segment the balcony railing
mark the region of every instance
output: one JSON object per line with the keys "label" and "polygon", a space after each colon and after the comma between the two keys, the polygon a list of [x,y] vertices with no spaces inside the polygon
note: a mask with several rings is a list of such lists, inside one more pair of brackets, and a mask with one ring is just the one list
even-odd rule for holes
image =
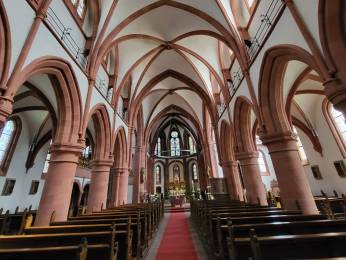
{"label": "balcony railing", "polygon": [[70,53],[78,64],[80,65],[83,70],[85,70],[87,63],[87,59],[84,54],[84,48],[80,47],[76,42],[71,35],[72,29],[73,28],[67,27],[65,26],[50,6],[47,11],[46,21],[57,36],[63,43],[66,48]]}
{"label": "balcony railing", "polygon": [[[280,14],[284,7],[284,3],[280,0],[272,0],[268,8],[266,13],[260,15],[261,20],[259,22],[259,26],[254,35],[251,39],[251,45],[247,49],[247,50],[251,63],[252,64],[256,58],[261,49],[264,45],[267,39],[267,37],[278,18]],[[244,78],[241,68],[232,73],[229,83],[229,88],[231,99],[233,98],[236,92],[240,86]],[[220,104],[218,108],[218,113],[220,118],[228,106],[228,104]]]}

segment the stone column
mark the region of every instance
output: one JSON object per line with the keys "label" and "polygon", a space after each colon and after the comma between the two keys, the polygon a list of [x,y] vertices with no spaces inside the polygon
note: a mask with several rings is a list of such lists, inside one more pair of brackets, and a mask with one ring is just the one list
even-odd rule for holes
{"label": "stone column", "polygon": [[128,185],[128,181],[129,175],[128,169],[123,169],[120,174],[119,183],[118,198],[118,202],[119,200],[120,205],[126,204],[127,202]]}
{"label": "stone column", "polygon": [[133,159],[135,161],[133,162],[134,168],[134,172],[133,191],[133,203],[135,203],[139,202],[140,198],[140,181],[141,175],[140,158],[142,150],[142,147],[137,145],[135,155]]}
{"label": "stone column", "polygon": [[39,205],[35,222],[35,226],[42,226],[49,225],[50,219],[53,212],[55,213],[54,221],[63,221],[67,219],[72,190],[78,159],[82,149],[82,147],[67,145],[57,145],[53,144],[50,149],[51,155],[51,159],[46,177],[41,199]]}
{"label": "stone column", "polygon": [[266,193],[263,182],[262,182],[260,170],[258,162],[258,152],[251,153],[237,153],[236,156],[240,163],[242,170],[243,174],[243,178],[247,196],[247,201],[250,203],[258,203],[261,205],[268,205],[266,195]]}
{"label": "stone column", "polygon": [[236,200],[244,201],[243,189],[242,186],[239,174],[237,162],[235,161],[230,161],[226,162],[223,162],[221,165],[225,176],[227,181],[228,190],[230,198]]}
{"label": "stone column", "polygon": [[115,207],[119,205],[119,187],[120,183],[121,169],[119,168],[111,168],[112,174],[112,181],[111,194],[110,203],[110,207]]}
{"label": "stone column", "polygon": [[280,189],[281,200],[284,208],[290,210],[296,210],[299,206],[304,214],[318,214],[318,212],[307,178],[300,159],[294,134],[290,133],[278,135],[261,135],[261,139],[264,145],[267,145],[275,171]]}
{"label": "stone column", "polygon": [[91,176],[90,189],[88,197],[87,209],[87,213],[91,213],[94,211],[99,211],[106,207],[107,199],[108,186],[109,182],[110,169],[112,165],[112,160],[106,160],[104,161],[96,161],[92,162],[92,171]]}

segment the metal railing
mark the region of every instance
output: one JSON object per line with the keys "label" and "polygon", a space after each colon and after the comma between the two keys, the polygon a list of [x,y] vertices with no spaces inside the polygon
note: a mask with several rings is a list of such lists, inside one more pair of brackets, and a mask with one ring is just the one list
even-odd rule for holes
{"label": "metal railing", "polygon": [[[266,40],[267,36],[278,17],[280,13],[284,6],[284,3],[280,0],[272,0],[265,14],[261,14],[260,17],[261,19],[259,24],[260,24],[255,34],[251,39],[251,45],[247,50],[251,63],[254,61],[264,44]],[[241,68],[240,68],[234,72],[229,81],[229,90],[231,99],[233,98],[241,83],[244,78]],[[220,118],[228,106],[228,104],[221,103],[218,107],[218,114]]]}
{"label": "metal railing", "polygon": [[73,28],[67,27],[65,26],[50,6],[47,11],[46,21],[49,25],[52,30],[53,30],[63,43],[66,48],[70,53],[79,65],[85,70],[86,68],[87,63],[87,59],[84,54],[84,48],[79,47],[78,45],[71,35],[72,29]]}
{"label": "metal railing", "polygon": [[248,54],[252,62],[255,57],[260,50],[263,45],[270,30],[277,18],[284,5],[283,1],[279,0],[272,0],[270,4],[266,13],[261,15],[260,14],[261,21],[260,19],[260,24],[255,34],[251,39],[251,45],[249,49],[248,47]]}
{"label": "metal railing", "polygon": [[98,76],[97,76],[95,81],[95,85],[94,85],[99,91],[104,98],[108,100],[107,98],[108,94],[108,85],[106,84],[106,80],[104,79],[102,79]]}

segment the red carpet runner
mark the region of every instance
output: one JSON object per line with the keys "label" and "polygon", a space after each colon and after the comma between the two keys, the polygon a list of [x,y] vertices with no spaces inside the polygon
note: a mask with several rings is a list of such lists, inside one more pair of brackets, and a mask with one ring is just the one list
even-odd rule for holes
{"label": "red carpet runner", "polygon": [[156,256],[156,260],[191,260],[198,259],[194,244],[193,243],[188,224],[188,219],[187,215],[183,212],[178,212],[170,214],[166,228]]}

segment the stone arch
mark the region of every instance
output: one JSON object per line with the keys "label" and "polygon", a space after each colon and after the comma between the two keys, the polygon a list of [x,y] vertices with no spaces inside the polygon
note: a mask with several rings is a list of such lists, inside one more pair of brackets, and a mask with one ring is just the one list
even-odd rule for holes
{"label": "stone arch", "polygon": [[241,96],[236,99],[235,103],[234,112],[234,128],[236,144],[236,151],[240,153],[251,152],[256,151],[256,146],[252,134],[251,113],[253,106],[251,102],[244,96]]}
{"label": "stone arch", "polygon": [[[95,129],[95,135],[94,160],[109,160],[112,154],[111,143],[109,140],[111,140],[111,125],[107,109],[104,104],[96,104],[91,110],[88,115],[88,121],[92,119]],[[86,128],[84,131],[85,132]]]}
{"label": "stone arch", "polygon": [[346,56],[346,15],[345,17],[346,9],[346,2],[342,0],[335,0],[331,1],[325,0],[319,0],[319,27],[320,39],[324,55],[329,66],[332,70],[332,75],[334,72],[336,77],[342,79],[343,83],[346,83],[346,61],[344,57]]}
{"label": "stone arch", "polygon": [[7,79],[9,71],[9,67],[11,63],[11,36],[9,23],[7,15],[3,1],[1,1],[0,4],[0,89],[4,89]]}
{"label": "stone arch", "polygon": [[290,133],[291,129],[290,122],[286,114],[285,107],[285,101],[283,97],[283,79],[288,62],[291,61],[296,60],[304,63],[321,75],[320,71],[314,60],[313,56],[305,50],[297,46],[288,44],[286,45],[281,45],[275,46],[267,50],[264,56],[260,72],[259,89],[259,105],[263,123],[260,127],[264,133],[272,135],[286,133]]}
{"label": "stone arch", "polygon": [[114,148],[113,150],[114,162],[114,166],[118,168],[126,168],[127,166],[127,140],[125,131],[123,127],[119,127],[121,128],[118,128],[115,134]]}
{"label": "stone arch", "polygon": [[57,129],[54,138],[54,144],[68,144],[69,146],[77,144],[81,136],[82,104],[78,83],[72,68],[68,62],[58,57],[46,56],[45,57],[39,58],[33,61],[22,70],[18,77],[14,79],[4,95],[10,99],[12,99],[18,90],[23,84],[27,80],[32,76],[40,74],[47,74],[51,81],[56,98],[59,115],[57,123]]}

